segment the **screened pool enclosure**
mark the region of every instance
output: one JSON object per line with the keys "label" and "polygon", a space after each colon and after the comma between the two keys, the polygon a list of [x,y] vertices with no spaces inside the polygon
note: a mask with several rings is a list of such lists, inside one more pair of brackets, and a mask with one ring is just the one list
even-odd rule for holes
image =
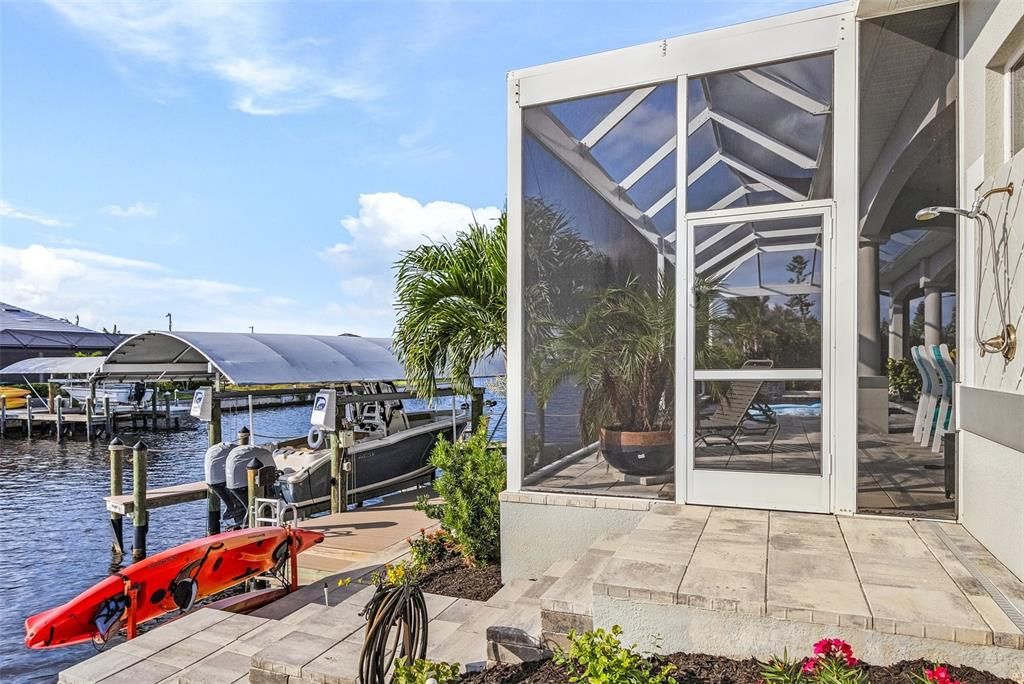
{"label": "screened pool enclosure", "polygon": [[684,502],[830,512],[853,511],[856,505],[859,313],[866,299],[878,299],[879,282],[867,282],[858,271],[862,216],[863,182],[858,176],[856,84],[861,63],[854,38],[858,27],[849,8],[832,6],[779,17],[519,71],[509,74],[510,374],[509,489],[663,499]]}

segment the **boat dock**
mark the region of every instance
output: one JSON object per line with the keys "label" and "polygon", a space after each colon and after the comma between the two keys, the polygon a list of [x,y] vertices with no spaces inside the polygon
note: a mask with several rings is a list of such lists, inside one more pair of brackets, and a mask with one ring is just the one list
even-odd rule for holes
{"label": "boat dock", "polygon": [[118,428],[127,424],[132,428],[176,430],[180,428],[181,417],[189,415],[189,404],[168,402],[161,406],[152,405],[148,407],[130,406],[109,406],[107,411],[90,406],[73,410],[61,407],[54,411],[27,408],[9,409],[0,405],[0,437],[9,437],[14,431],[25,437],[55,436],[58,441],[81,434],[89,441],[118,433]]}
{"label": "boat dock", "polygon": [[[147,510],[207,499],[207,484],[202,481],[145,490],[145,506]],[[112,513],[130,516],[135,512],[134,495],[130,493],[126,494],[107,496],[103,498],[106,510]]]}

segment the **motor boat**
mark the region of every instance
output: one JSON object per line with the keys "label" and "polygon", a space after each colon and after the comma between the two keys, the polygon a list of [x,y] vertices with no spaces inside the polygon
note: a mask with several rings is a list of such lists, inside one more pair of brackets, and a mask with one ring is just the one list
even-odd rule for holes
{"label": "motor boat", "polygon": [[[454,415],[449,411],[409,411],[397,408],[390,412],[389,429],[355,430],[355,445],[349,448],[346,460],[349,464],[349,495],[357,505],[374,496],[398,490],[404,486],[433,480],[435,469],[429,464],[429,456],[439,439],[453,440],[464,430],[470,418],[464,411]],[[279,474],[274,485],[275,495],[289,504],[294,504],[306,513],[326,510],[330,503],[331,457],[329,449],[284,447],[273,451],[273,457]]]}
{"label": "motor boat", "polygon": [[[95,402],[100,406],[106,397],[112,405],[145,405],[152,401],[153,389],[147,387],[142,383],[101,383],[95,387]],[[92,394],[88,383],[66,382],[60,386],[74,401],[83,404]]]}
{"label": "motor boat", "polygon": [[[346,454],[349,499],[358,505],[367,499],[412,485],[432,481],[435,471],[428,459],[439,439],[455,440],[471,420],[466,410],[408,410],[401,400],[371,401],[348,405],[355,441]],[[281,446],[271,443],[256,445],[240,445],[228,442],[215,445],[207,451],[204,459],[207,486],[228,506],[224,517],[227,524],[241,524],[246,515],[247,501],[246,467],[255,459],[263,469],[273,466],[275,476],[269,494],[286,505],[295,506],[303,517],[330,509],[331,498],[331,453],[324,429],[315,426],[309,432],[305,446]],[[397,392],[391,383],[373,383],[347,389],[344,394],[380,395]],[[314,403],[314,417],[318,410],[319,397]]]}

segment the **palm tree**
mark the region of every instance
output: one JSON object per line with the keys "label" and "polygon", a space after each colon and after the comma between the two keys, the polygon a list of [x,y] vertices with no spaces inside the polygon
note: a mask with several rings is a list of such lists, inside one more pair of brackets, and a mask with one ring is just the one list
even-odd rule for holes
{"label": "palm tree", "polygon": [[395,333],[395,352],[406,368],[407,379],[421,397],[432,398],[437,392],[437,378],[449,378],[456,392],[467,394],[473,390],[471,370],[476,362],[502,352],[506,341],[506,215],[503,211],[496,225],[489,227],[477,223],[471,224],[452,241],[423,245],[403,253],[396,263],[396,301],[398,317]]}
{"label": "palm tree", "polygon": [[674,363],[675,349],[674,290],[665,282],[656,291],[643,287],[636,278],[631,278],[625,286],[609,288],[597,294],[580,320],[569,326],[550,341],[550,357],[556,361],[549,372],[551,376],[574,379],[584,393],[580,419],[581,438],[586,442],[593,441],[601,428],[613,427],[618,430],[641,432],[665,430],[672,426],[674,399]]}

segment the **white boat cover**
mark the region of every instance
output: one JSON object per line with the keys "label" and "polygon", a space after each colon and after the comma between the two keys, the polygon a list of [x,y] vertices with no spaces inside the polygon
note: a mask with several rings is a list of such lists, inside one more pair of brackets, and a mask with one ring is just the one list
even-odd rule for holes
{"label": "white boat cover", "polygon": [[[403,380],[405,375],[402,365],[392,352],[390,339],[340,335],[257,334],[202,332],[167,332],[151,331],[130,337],[113,350],[96,374],[97,378],[115,380],[150,379],[173,380],[204,379],[218,372],[229,382],[237,386],[339,383],[343,382]],[[486,359],[473,370],[477,377],[504,375],[503,358]]]}
{"label": "white boat cover", "polygon": [[23,375],[31,375],[42,374],[51,376],[66,375],[92,375],[99,369],[105,360],[104,356],[89,356],[87,357],[44,357],[25,359],[12,364],[0,370],[0,374]]}

